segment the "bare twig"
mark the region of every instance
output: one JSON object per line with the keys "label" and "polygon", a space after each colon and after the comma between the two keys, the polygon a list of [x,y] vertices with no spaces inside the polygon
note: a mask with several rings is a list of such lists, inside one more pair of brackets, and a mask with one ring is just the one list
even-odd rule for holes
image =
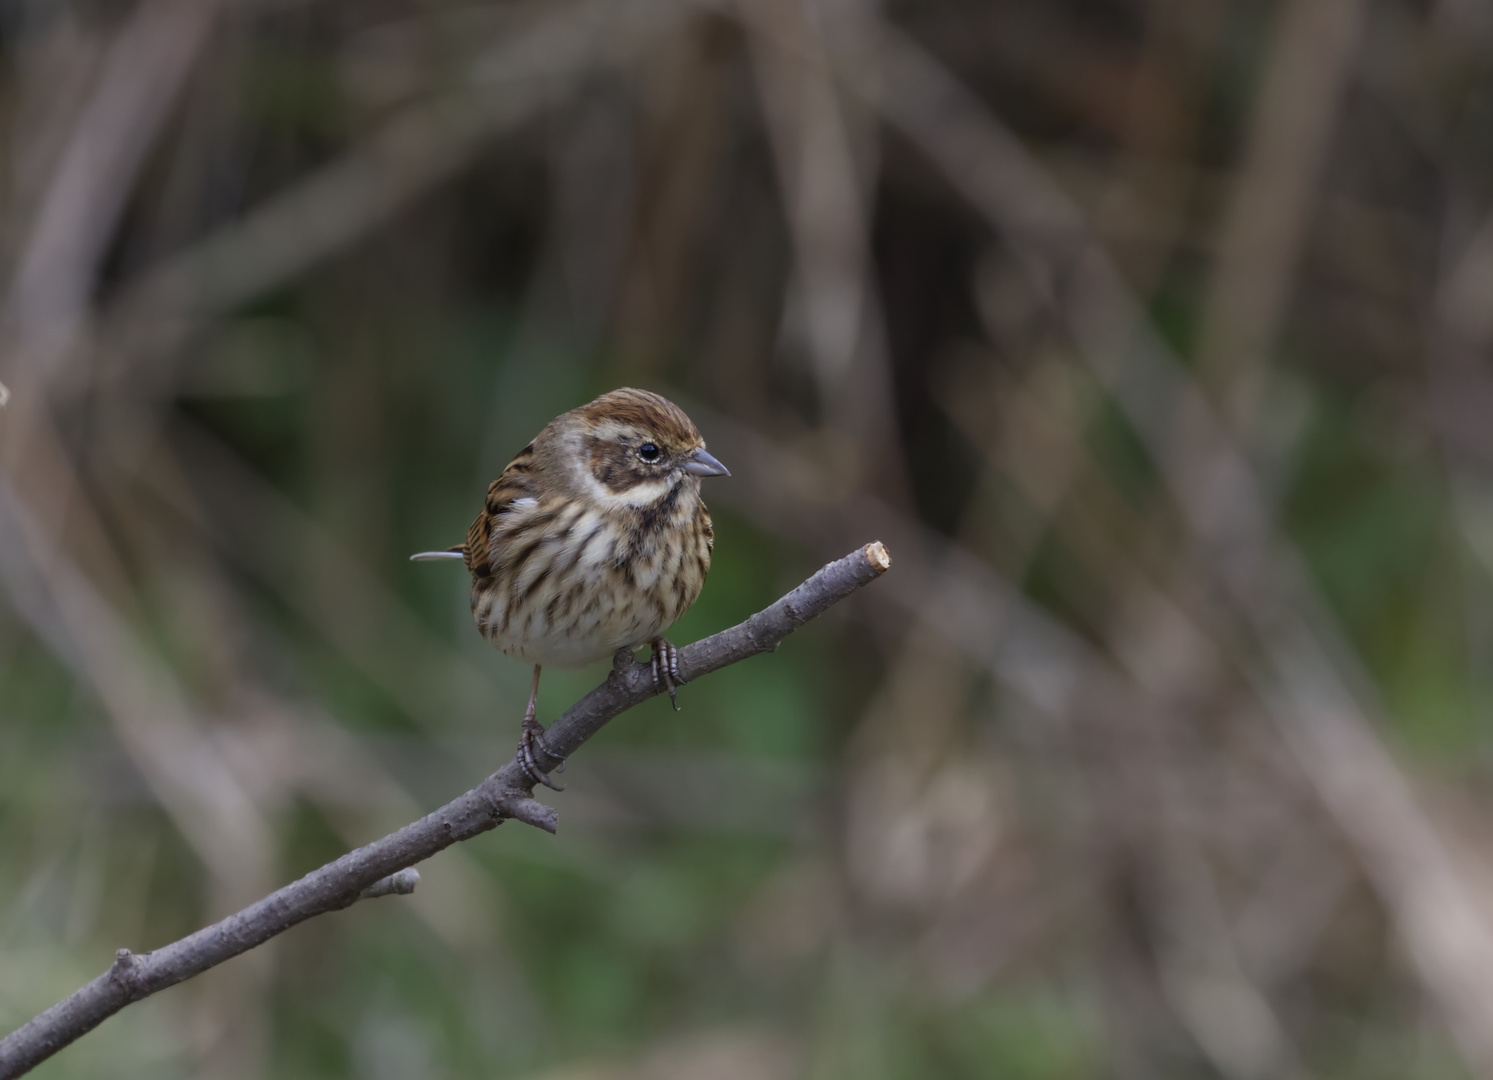
{"label": "bare twig", "polygon": [[[121,948],[111,969],[0,1041],[0,1080],[22,1075],[129,1004],[196,975],[258,945],[312,916],[347,907],[365,897],[410,891],[414,882],[400,875],[411,866],[460,841],[481,835],[511,816],[553,833],[558,814],[532,798],[533,783],[516,757],[475,788],[418,821],[342,857],[215,924],[150,953],[139,956]],[[890,565],[890,556],[881,542],[874,542],[826,566],[780,600],[740,624],[679,650],[679,672],[685,682],[776,647],[788,634],[882,574]],[[614,717],[658,693],[646,664],[637,664],[626,650],[618,652],[608,678],[558,718],[545,733],[545,744],[560,758],[541,754],[540,767],[552,767],[571,754]]]}

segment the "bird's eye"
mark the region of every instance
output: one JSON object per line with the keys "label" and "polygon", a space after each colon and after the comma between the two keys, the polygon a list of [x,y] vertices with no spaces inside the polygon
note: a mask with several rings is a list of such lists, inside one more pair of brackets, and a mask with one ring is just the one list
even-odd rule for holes
{"label": "bird's eye", "polygon": [[638,451],[640,458],[646,462],[653,462],[659,459],[660,453],[659,449],[653,442],[646,442],[640,446]]}

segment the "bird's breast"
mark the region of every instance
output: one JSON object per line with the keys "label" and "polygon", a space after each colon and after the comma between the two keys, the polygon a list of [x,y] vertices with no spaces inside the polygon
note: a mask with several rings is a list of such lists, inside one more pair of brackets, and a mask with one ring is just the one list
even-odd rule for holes
{"label": "bird's breast", "polygon": [[489,541],[491,574],[474,580],[472,598],[473,616],[484,635],[501,651],[529,663],[576,668],[608,656],[623,646],[636,646],[664,632],[695,602],[709,569],[712,537],[710,519],[695,489],[663,508],[600,509],[577,500],[558,507],[539,505],[522,514],[504,515],[495,521]]}

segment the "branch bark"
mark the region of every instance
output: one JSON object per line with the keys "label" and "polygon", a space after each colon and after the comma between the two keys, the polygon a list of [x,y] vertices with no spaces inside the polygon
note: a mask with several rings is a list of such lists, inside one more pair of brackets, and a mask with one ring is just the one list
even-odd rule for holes
{"label": "branch bark", "polygon": [[[131,1003],[194,976],[256,946],[313,916],[345,908],[361,899],[412,891],[419,876],[408,868],[459,842],[489,831],[511,817],[553,833],[557,828],[557,812],[532,798],[533,784],[516,757],[475,788],[416,822],[333,861],[221,921],[145,955],[121,948],[109,970],[0,1040],[0,1080],[21,1076]],[[874,542],[826,566],[769,607],[737,625],[679,650],[680,676],[687,682],[762,652],[774,651],[785,636],[881,575],[891,565],[888,551],[880,542]],[[621,650],[607,679],[564,713],[545,731],[545,743],[559,758],[540,753],[540,766],[548,770],[571,754],[617,715],[658,694],[647,664],[637,663],[629,650]]]}

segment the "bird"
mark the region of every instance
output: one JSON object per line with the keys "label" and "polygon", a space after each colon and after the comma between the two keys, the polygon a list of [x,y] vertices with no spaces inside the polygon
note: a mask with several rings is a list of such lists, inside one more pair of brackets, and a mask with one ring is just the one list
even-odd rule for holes
{"label": "bird", "polygon": [[704,586],[714,547],[713,524],[700,492],[702,478],[731,474],[707,449],[699,431],[683,410],[659,393],[623,387],[553,418],[510,462],[488,489],[484,503],[461,545],[411,556],[413,561],[461,559],[472,576],[471,609],[479,631],[498,651],[534,666],[519,746],[519,759],[532,781],[562,790],[537,764],[536,746],[553,759],[537,719],[537,697],[542,667],[578,668],[625,649],[651,644],[650,666],[655,685],[666,688],[677,712],[676,687],[680,682],[677,649],[662,635],[694,604]]}

